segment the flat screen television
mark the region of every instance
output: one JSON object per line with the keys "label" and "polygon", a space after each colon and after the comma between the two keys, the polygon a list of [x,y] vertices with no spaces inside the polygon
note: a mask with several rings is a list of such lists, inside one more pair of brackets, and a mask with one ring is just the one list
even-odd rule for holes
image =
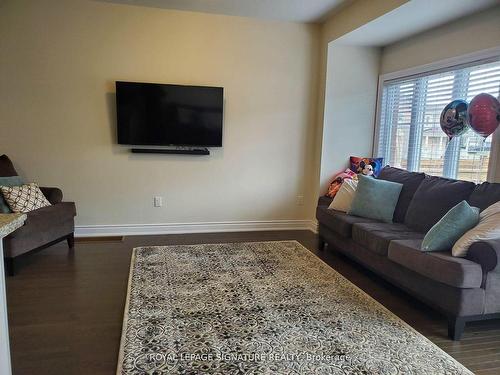
{"label": "flat screen television", "polygon": [[166,84],[140,83],[116,81],[117,131],[119,144],[134,145],[165,146],[189,146],[222,147],[223,110],[223,88],[218,87],[189,86]]}

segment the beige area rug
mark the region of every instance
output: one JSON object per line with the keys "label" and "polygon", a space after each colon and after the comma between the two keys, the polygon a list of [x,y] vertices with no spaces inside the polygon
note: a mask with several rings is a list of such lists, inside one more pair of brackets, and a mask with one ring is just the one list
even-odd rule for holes
{"label": "beige area rug", "polygon": [[146,247],[134,248],[131,264],[128,295],[124,315],[123,329],[117,374],[411,374],[435,375],[440,374],[472,374],[468,370],[439,348],[342,276],[296,241],[263,242]]}

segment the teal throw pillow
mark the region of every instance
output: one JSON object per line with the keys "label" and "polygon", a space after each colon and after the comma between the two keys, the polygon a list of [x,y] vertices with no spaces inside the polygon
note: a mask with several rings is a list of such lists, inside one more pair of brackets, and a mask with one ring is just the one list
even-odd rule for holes
{"label": "teal throw pillow", "polygon": [[425,236],[421,246],[421,251],[438,251],[451,250],[453,246],[463,234],[477,225],[479,221],[479,208],[472,207],[464,200],[452,208],[429,230]]}
{"label": "teal throw pillow", "polygon": [[377,219],[388,223],[392,223],[395,208],[399,198],[403,185],[399,183],[376,179],[368,176],[358,175],[358,183],[357,188],[349,214],[368,218]]}
{"label": "teal throw pillow", "polygon": [[[19,186],[24,184],[24,181],[18,176],[12,176],[8,177],[0,177],[0,186],[5,186],[9,187],[14,186]],[[10,213],[12,212],[7,204],[4,199],[2,194],[0,192],[0,213]]]}

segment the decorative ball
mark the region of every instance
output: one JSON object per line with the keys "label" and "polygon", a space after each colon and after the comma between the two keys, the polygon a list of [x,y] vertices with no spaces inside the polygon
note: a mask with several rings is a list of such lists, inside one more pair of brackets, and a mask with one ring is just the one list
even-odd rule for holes
{"label": "decorative ball", "polygon": [[447,105],[446,105],[441,114],[440,118],[440,122],[441,128],[446,135],[451,139],[454,137],[459,136],[465,133],[469,128],[467,117],[467,113],[468,105],[466,101],[462,100],[454,100]]}
{"label": "decorative ball", "polygon": [[490,94],[482,93],[473,98],[470,103],[468,111],[468,121],[473,130],[480,135],[486,138],[496,130],[500,122],[500,102]]}

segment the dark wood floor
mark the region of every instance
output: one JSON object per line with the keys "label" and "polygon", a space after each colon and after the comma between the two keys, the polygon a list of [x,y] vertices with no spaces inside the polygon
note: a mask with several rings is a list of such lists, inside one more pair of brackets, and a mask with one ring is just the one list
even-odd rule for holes
{"label": "dark wood floor", "polygon": [[[74,251],[69,252],[64,242],[20,259],[16,276],[7,279],[7,287],[12,358],[14,375],[77,374],[110,375],[115,373],[128,275],[131,251],[135,246],[277,240],[295,239],[316,253],[317,236],[308,231],[281,231],[277,232],[259,232],[126,237],[122,241],[114,240],[77,242]],[[459,342],[450,341],[446,335],[446,322],[443,317],[344,257],[327,250],[319,254],[327,263],[434,342],[440,347],[477,374],[485,375],[500,374],[500,320],[472,323],[467,326],[463,339]]]}

